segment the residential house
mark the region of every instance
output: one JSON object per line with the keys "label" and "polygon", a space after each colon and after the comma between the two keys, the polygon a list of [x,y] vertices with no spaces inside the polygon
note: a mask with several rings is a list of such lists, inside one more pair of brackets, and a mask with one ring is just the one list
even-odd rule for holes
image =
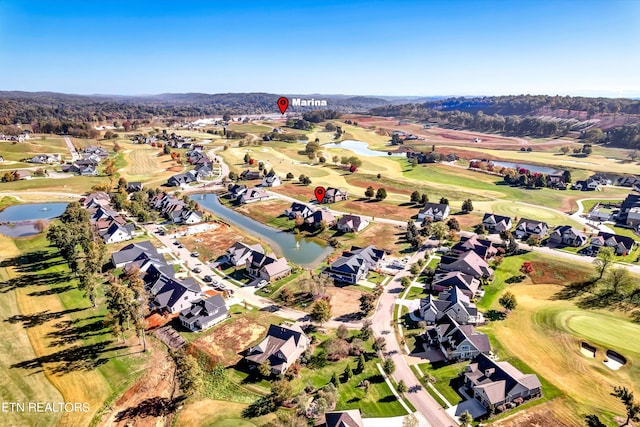
{"label": "residential house", "polygon": [[195,300],[190,307],[185,309],[180,312],[179,319],[180,323],[186,328],[192,331],[196,332],[205,330],[222,321],[228,318],[228,309],[224,300],[219,293],[210,298]]}
{"label": "residential house", "polygon": [[188,209],[183,209],[180,213],[180,221],[178,222],[185,224],[195,224],[201,222],[203,218],[202,219],[202,214],[200,212]]}
{"label": "residential house", "polygon": [[486,213],[483,217],[482,223],[489,233],[499,233],[506,230],[511,230],[512,226],[512,219],[509,217]]}
{"label": "residential house", "polygon": [[226,252],[224,258],[224,262],[233,266],[237,267],[246,265],[248,259],[252,257],[254,253],[264,254],[264,250],[260,244],[256,244],[251,246],[245,244],[241,242],[235,242]]}
{"label": "residential house", "polygon": [[157,251],[157,250],[150,241],[144,241],[142,242],[132,243],[124,247],[116,252],[112,253],[111,258],[113,264],[115,268],[120,268],[131,262],[147,259],[162,260],[164,263],[164,258]]}
{"label": "residential house", "polygon": [[458,271],[470,275],[476,279],[485,278],[489,278],[492,276],[494,271],[489,266],[485,260],[483,259],[473,251],[469,251],[456,257],[445,256],[441,258],[441,262],[438,268],[444,271],[451,272]]}
{"label": "residential house", "polygon": [[325,414],[325,427],[365,427],[362,419],[361,414],[359,409],[354,409],[352,410],[341,411],[327,412]]}
{"label": "residential house", "polygon": [[132,193],[130,192],[135,192],[142,191],[143,187],[143,183],[141,182],[129,182],[127,185],[127,192]]}
{"label": "residential house", "polygon": [[265,254],[255,251],[246,261],[246,270],[247,274],[255,278],[259,278],[271,282],[287,276],[291,273],[291,268],[288,264],[286,258],[278,258],[271,254]]}
{"label": "residential house", "polygon": [[632,219],[633,220],[629,221],[629,215],[632,209],[640,208],[640,194],[628,194],[621,204],[620,209],[618,216],[618,222],[625,225],[634,227],[637,226],[635,215],[632,215]]}
{"label": "residential house", "polygon": [[433,324],[440,320],[443,316],[447,315],[460,324],[478,323],[483,320],[483,316],[479,314],[475,304],[470,302],[469,297],[462,292],[459,288],[454,287],[439,294],[437,299],[432,294],[420,300],[420,312],[421,316],[427,324]]}
{"label": "residential house", "polygon": [[307,349],[310,343],[309,339],[299,326],[295,325],[293,326],[275,325],[271,324],[266,336],[259,344],[249,349],[245,359],[249,362],[258,365],[260,365],[268,361],[271,367],[272,373],[278,375],[285,373],[290,366],[297,361],[300,357]]}
{"label": "residential house", "polygon": [[477,400],[488,410],[494,408],[499,411],[503,405],[510,403],[536,398],[542,396],[542,386],[536,374],[525,374],[507,362],[497,362],[483,354],[479,354],[464,370],[464,384],[469,390],[473,398]]}
{"label": "residential house", "polygon": [[337,227],[338,231],[345,233],[356,233],[361,231],[369,225],[369,221],[363,217],[358,215],[345,214],[339,219],[337,223]]}
{"label": "residential house", "polygon": [[417,218],[420,222],[426,219],[433,222],[437,221],[441,221],[447,218],[450,212],[450,208],[447,204],[431,203],[426,203],[421,209],[418,214]]}
{"label": "residential house", "polygon": [[533,220],[525,218],[521,218],[518,223],[515,229],[514,233],[515,237],[523,240],[528,238],[533,235],[540,237],[542,239],[546,236],[549,230],[548,224],[542,221]]}
{"label": "residential house", "polygon": [[353,246],[350,250],[345,252],[329,266],[327,272],[335,281],[355,284],[361,280],[365,279],[369,271],[377,269],[384,258],[386,254],[383,250],[376,249],[372,244],[364,248]]}
{"label": "residential house", "polygon": [[60,154],[39,154],[34,156],[33,156],[30,161],[31,163],[42,164],[60,163],[62,160],[62,158]]}
{"label": "residential house", "polygon": [[109,194],[105,192],[100,191],[98,192],[93,192],[88,195],[80,200],[80,201],[85,208],[87,208],[96,203],[103,204],[110,204],[111,198]]}
{"label": "residential house", "polygon": [[549,187],[552,188],[563,190],[567,190],[567,185],[565,182],[564,178],[564,174],[563,170],[558,172],[554,173],[548,175],[549,183]]}
{"label": "residential house", "polygon": [[0,156],[0,163],[4,162],[5,160],[3,156],[1,154]]}
{"label": "residential house", "polygon": [[160,312],[177,313],[189,308],[196,300],[200,299],[201,289],[192,278],[188,278],[181,281],[169,276],[163,274],[147,286],[150,294],[150,307]]}
{"label": "residential house", "polygon": [[275,174],[270,174],[266,176],[265,176],[262,181],[262,186],[265,187],[274,187],[282,185],[282,182],[279,176]]}
{"label": "residential house", "polygon": [[600,189],[600,184],[597,180],[590,178],[586,180],[580,180],[573,184],[571,188],[572,190],[589,191],[599,191]]}
{"label": "residential house", "polygon": [[133,239],[133,233],[135,229],[134,224],[131,223],[122,225],[114,222],[110,227],[100,234],[106,244],[116,243],[124,241]]}
{"label": "residential house", "polygon": [[293,219],[297,217],[306,218],[310,215],[316,211],[311,206],[301,203],[297,202],[293,202],[291,206],[284,211],[284,213],[289,219]]}
{"label": "residential house", "polygon": [[246,185],[240,184],[229,184],[228,189],[227,197],[232,200],[236,200],[237,199],[244,194],[247,190],[247,189]]}
{"label": "residential house", "polygon": [[475,330],[472,325],[461,325],[448,314],[444,314],[442,318],[438,320],[434,328],[427,330],[427,342],[430,347],[438,346],[447,361],[456,361],[474,358],[481,354],[488,354],[491,350],[489,340],[487,335]]}
{"label": "residential house", "polygon": [[340,202],[341,201],[348,200],[348,193],[337,188],[332,187],[328,187],[325,192],[322,202],[324,204]]}
{"label": "residential house", "polygon": [[631,175],[632,176],[626,176],[618,177],[615,182],[616,187],[617,186],[629,187],[631,188],[635,186],[640,184],[640,177],[635,176]]}
{"label": "residential house", "polygon": [[494,247],[492,242],[489,240],[479,238],[476,234],[470,237],[461,237],[459,242],[456,243],[450,250],[455,254],[461,254],[471,250],[473,251],[485,260],[488,260],[497,254],[497,248]]}
{"label": "residential house", "polygon": [[240,175],[240,179],[243,180],[258,180],[262,178],[260,171],[258,171],[244,170]]}
{"label": "residential house", "polygon": [[188,184],[197,180],[194,174],[188,173],[180,173],[182,174],[178,174],[174,175],[168,179],[167,184],[169,186],[179,186],[183,185]]}
{"label": "residential house", "polygon": [[588,240],[586,234],[568,225],[556,227],[551,233],[549,237],[549,243],[552,243],[556,245],[560,245],[578,247],[582,246],[586,244]]}
{"label": "residential house", "polygon": [[454,288],[459,289],[470,298],[473,298],[479,295],[480,291],[480,283],[478,279],[471,275],[458,271],[446,271],[439,269],[437,269],[430,284],[425,285],[426,290],[441,292]]}
{"label": "residential house", "polygon": [[332,213],[323,209],[315,211],[304,219],[305,224],[311,228],[318,229],[322,227],[323,223],[326,228],[329,228],[335,225],[336,220]]}
{"label": "residential house", "polygon": [[254,187],[249,189],[241,195],[239,201],[242,204],[251,203],[266,200],[270,198],[270,195],[264,190],[260,188]]}
{"label": "residential house", "polygon": [[90,146],[92,147],[87,147],[85,148],[83,153],[83,157],[94,156],[100,159],[98,161],[106,159],[108,157],[108,153],[104,148],[100,147],[96,147]]}
{"label": "residential house", "polygon": [[615,234],[603,232],[599,232],[597,236],[591,239],[591,250],[597,253],[601,247],[612,247],[617,255],[622,255],[629,254],[633,248],[636,242],[632,238]]}
{"label": "residential house", "polygon": [[626,215],[626,220],[625,225],[631,227],[637,231],[640,230],[640,207],[634,207],[629,210]]}
{"label": "residential house", "polygon": [[27,180],[31,179],[32,175],[32,171],[28,170],[15,170],[14,173],[17,180]]}

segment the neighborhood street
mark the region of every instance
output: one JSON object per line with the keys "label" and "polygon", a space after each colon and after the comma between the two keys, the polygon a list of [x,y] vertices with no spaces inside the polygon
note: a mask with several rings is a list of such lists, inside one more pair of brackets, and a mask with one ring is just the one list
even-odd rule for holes
{"label": "neighborhood street", "polygon": [[71,161],[74,162],[80,159],[80,157],[75,148],[72,142],[69,137],[65,136],[64,139],[67,146],[70,152],[71,156]]}

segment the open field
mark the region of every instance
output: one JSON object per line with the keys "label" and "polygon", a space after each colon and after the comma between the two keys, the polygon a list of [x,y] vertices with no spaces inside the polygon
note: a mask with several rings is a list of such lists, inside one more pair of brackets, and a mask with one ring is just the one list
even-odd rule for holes
{"label": "open field", "polygon": [[272,421],[277,416],[274,414],[269,414],[261,417],[249,419],[242,418],[242,412],[248,405],[240,403],[207,399],[201,399],[188,403],[179,413],[175,427],[258,427],[266,424]]}
{"label": "open field", "polygon": [[[11,322],[7,320],[19,314],[16,298],[16,292],[9,283],[17,277],[14,267],[5,266],[7,260],[20,254],[13,240],[0,235],[0,245],[2,249],[0,257],[0,317],[4,320],[0,334],[0,374],[4,380],[0,383],[0,400],[4,402],[62,402],[64,398],[49,380],[43,371],[33,372],[26,368],[11,367],[18,361],[32,360],[37,357],[31,344],[27,330],[18,322]],[[40,425],[56,425],[60,417],[60,413],[53,413],[33,414],[17,412],[9,412],[2,415],[2,424],[7,425],[21,425],[25,426]]]}
{"label": "open field", "polygon": [[36,178],[4,183],[0,183],[0,193],[4,191],[8,192],[23,191],[27,192],[30,190],[41,192],[54,192],[74,193],[81,194],[90,191],[91,187],[97,184],[109,183],[109,177],[93,177],[72,176],[62,179]]}
{"label": "open field", "polygon": [[[622,314],[602,311],[588,311],[577,308],[573,302],[554,298],[555,294],[563,288],[558,285],[516,285],[509,288],[517,296],[518,306],[504,321],[494,322],[490,325],[493,345],[501,356],[514,355],[563,392],[565,404],[574,409],[554,414],[571,425],[578,425],[580,421],[575,414],[600,412],[609,419],[613,413],[622,414],[622,408],[618,401],[609,394],[613,385],[624,385],[639,394],[640,370],[638,366],[640,350],[635,338],[640,332],[640,325],[629,322]],[[608,349],[613,349],[627,358],[628,364],[616,372],[603,365],[604,352]],[[580,351],[580,343],[582,339],[599,348],[595,359],[585,358]]]}
{"label": "open field", "polygon": [[[138,375],[145,359],[135,337],[126,346],[115,342],[102,321],[106,313],[101,290],[99,294],[99,309],[91,308],[81,291],[77,290],[67,266],[58,255],[56,250],[47,246],[44,236],[40,235],[30,238],[13,240],[20,255],[5,259],[4,264],[15,272],[15,276],[3,283],[5,294],[15,295],[18,312],[11,313],[7,320],[10,324],[26,331],[35,357],[15,358],[9,369],[24,371],[24,375],[35,379],[43,374],[67,402],[87,402],[90,406],[90,412],[64,413],[60,421],[61,425],[88,425],[92,418],[98,414],[105,403],[120,394]],[[48,384],[43,384],[43,390],[47,390]]]}
{"label": "open field", "polygon": [[[24,142],[14,144],[9,141],[0,141],[0,153],[6,161],[19,161],[25,158],[30,158],[37,154],[41,154],[45,153],[52,154],[61,154],[64,159],[71,159],[70,153],[62,137],[51,135],[46,135],[43,140],[41,135],[37,135],[32,138]],[[35,166],[33,163],[29,166]]]}
{"label": "open field", "polygon": [[175,173],[167,170],[176,164],[172,161],[169,155],[159,156],[160,150],[156,148],[155,149],[147,145],[131,145],[132,149],[128,149],[124,151],[124,160],[128,166],[119,170],[120,174],[125,177],[129,181],[146,181],[153,179],[154,181],[165,180]]}

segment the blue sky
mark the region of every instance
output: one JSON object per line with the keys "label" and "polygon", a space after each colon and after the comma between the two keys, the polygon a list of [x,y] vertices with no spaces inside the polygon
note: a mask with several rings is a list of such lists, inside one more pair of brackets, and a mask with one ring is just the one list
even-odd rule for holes
{"label": "blue sky", "polygon": [[640,0],[622,0],[398,1],[162,1],[22,1],[0,0],[0,90],[45,90],[71,93],[150,94],[169,92],[207,92],[335,93],[419,96],[438,95],[559,94],[640,96]]}

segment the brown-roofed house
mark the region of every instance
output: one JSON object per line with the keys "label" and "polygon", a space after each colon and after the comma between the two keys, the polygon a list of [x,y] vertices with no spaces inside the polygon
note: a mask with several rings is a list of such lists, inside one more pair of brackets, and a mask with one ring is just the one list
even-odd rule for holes
{"label": "brown-roofed house", "polygon": [[266,336],[259,344],[249,349],[245,359],[250,362],[255,364],[260,365],[266,361],[270,362],[272,373],[277,375],[285,372],[306,350],[309,345],[309,339],[299,326],[293,326],[275,325],[271,324]]}

